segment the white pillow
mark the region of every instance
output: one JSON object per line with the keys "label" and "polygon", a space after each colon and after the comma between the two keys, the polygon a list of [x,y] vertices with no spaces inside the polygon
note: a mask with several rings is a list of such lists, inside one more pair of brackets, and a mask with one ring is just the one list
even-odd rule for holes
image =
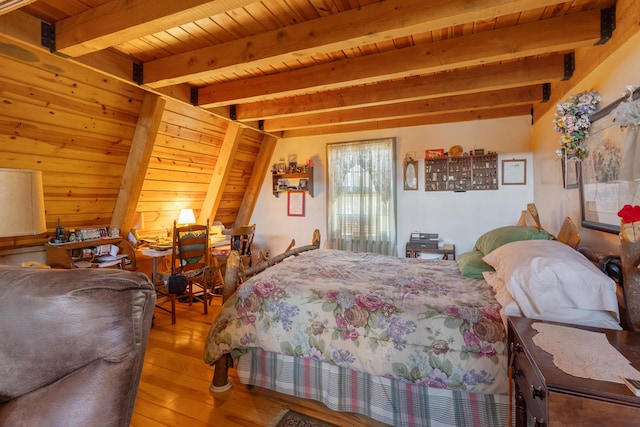
{"label": "white pillow", "polygon": [[[530,318],[563,323],[618,330],[622,329],[617,319],[617,313],[613,313],[603,310],[587,310],[572,308],[557,307],[546,310],[538,315],[535,315]],[[522,317],[523,315],[517,303],[508,291],[503,281],[499,278],[495,272],[484,272],[483,275],[485,279],[492,287],[496,295],[496,299],[501,306],[500,314],[506,327],[507,325],[506,316],[515,316]]]}
{"label": "white pillow", "polygon": [[517,303],[507,289],[503,280],[499,278],[496,272],[492,271],[483,272],[483,277],[491,286],[494,291],[496,299],[502,308],[501,313],[507,316],[522,316],[522,313]]}
{"label": "white pillow", "polygon": [[504,282],[508,291],[516,301],[523,314],[527,317],[535,317],[546,311],[554,310],[558,308],[571,308],[587,310],[603,310],[611,312],[616,320],[619,320],[618,307],[615,282],[603,273],[581,254],[563,243],[551,240],[527,240],[512,242],[501,246],[485,256],[483,260],[494,268],[498,277]]}

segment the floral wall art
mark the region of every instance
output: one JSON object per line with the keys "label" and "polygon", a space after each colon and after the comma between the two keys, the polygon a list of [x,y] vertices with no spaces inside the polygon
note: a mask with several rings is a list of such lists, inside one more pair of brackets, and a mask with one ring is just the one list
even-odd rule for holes
{"label": "floral wall art", "polygon": [[638,190],[638,181],[634,177],[633,170],[640,157],[637,139],[637,131],[640,124],[640,102],[634,92],[637,87],[631,86],[623,96],[592,116],[591,120],[593,124],[588,132],[588,137],[580,144],[584,147],[586,155],[582,158],[580,183],[581,197],[582,226],[612,233],[618,233],[620,229],[620,219],[617,212],[626,204],[637,204],[639,199]]}

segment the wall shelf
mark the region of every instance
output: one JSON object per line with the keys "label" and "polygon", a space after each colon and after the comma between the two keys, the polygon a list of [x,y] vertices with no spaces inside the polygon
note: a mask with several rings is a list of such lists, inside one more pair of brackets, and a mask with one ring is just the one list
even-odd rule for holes
{"label": "wall shelf", "polygon": [[425,159],[425,191],[458,191],[481,190],[498,190],[497,168],[498,169],[497,153],[482,155],[470,156],[448,157],[429,158]]}
{"label": "wall shelf", "polygon": [[293,173],[272,173],[272,187],[273,195],[277,197],[282,193],[286,193],[290,190],[300,190],[307,191],[310,197],[314,197],[313,167],[307,167],[304,171]]}

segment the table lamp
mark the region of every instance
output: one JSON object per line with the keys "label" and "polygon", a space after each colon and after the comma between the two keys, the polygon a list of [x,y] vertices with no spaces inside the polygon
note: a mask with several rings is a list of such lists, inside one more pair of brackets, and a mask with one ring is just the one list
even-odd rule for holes
{"label": "table lamp", "polygon": [[47,231],[46,225],[41,171],[13,169],[0,169],[0,237],[7,237],[35,235],[41,234]]}
{"label": "table lamp", "polygon": [[183,225],[187,225],[196,223],[194,212],[192,209],[182,209],[179,214],[178,221],[179,224]]}

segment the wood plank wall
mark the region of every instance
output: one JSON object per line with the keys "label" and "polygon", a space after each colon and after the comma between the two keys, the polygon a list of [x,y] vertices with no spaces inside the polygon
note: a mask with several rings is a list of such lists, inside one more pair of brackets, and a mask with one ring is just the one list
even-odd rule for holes
{"label": "wood plank wall", "polygon": [[[229,123],[216,118],[200,109],[188,106],[169,100],[166,106],[136,211],[143,216],[144,229],[140,233],[141,237],[154,238],[163,237],[172,226],[181,209],[192,208],[197,219],[200,214]],[[220,205],[210,222],[219,221],[229,228],[235,222],[258,152],[263,136],[256,131],[244,131],[230,167],[229,179],[224,185]]]}
{"label": "wood plank wall", "polygon": [[[0,249],[41,244],[53,236],[59,218],[66,230],[109,226],[119,192],[145,92],[140,87],[107,77],[42,50],[31,49],[0,37],[0,168],[21,168],[42,170],[48,234],[44,236],[0,240]],[[144,228],[140,234],[147,236],[160,236],[171,227],[181,208],[193,208],[197,218],[204,202],[229,123],[198,108],[171,100],[166,103],[148,169],[136,171],[136,176],[145,175],[139,199],[131,201],[144,216]],[[242,200],[263,136],[255,130],[245,129],[229,164],[228,180],[222,183],[222,195],[212,220],[231,226],[242,207]]]}
{"label": "wood plank wall", "polygon": [[0,43],[1,66],[0,71],[0,167],[42,170],[47,226],[49,239],[56,228],[58,217],[66,228],[90,228],[108,226],[119,189],[144,92],[139,88],[89,72],[49,53],[26,50],[16,45]]}

